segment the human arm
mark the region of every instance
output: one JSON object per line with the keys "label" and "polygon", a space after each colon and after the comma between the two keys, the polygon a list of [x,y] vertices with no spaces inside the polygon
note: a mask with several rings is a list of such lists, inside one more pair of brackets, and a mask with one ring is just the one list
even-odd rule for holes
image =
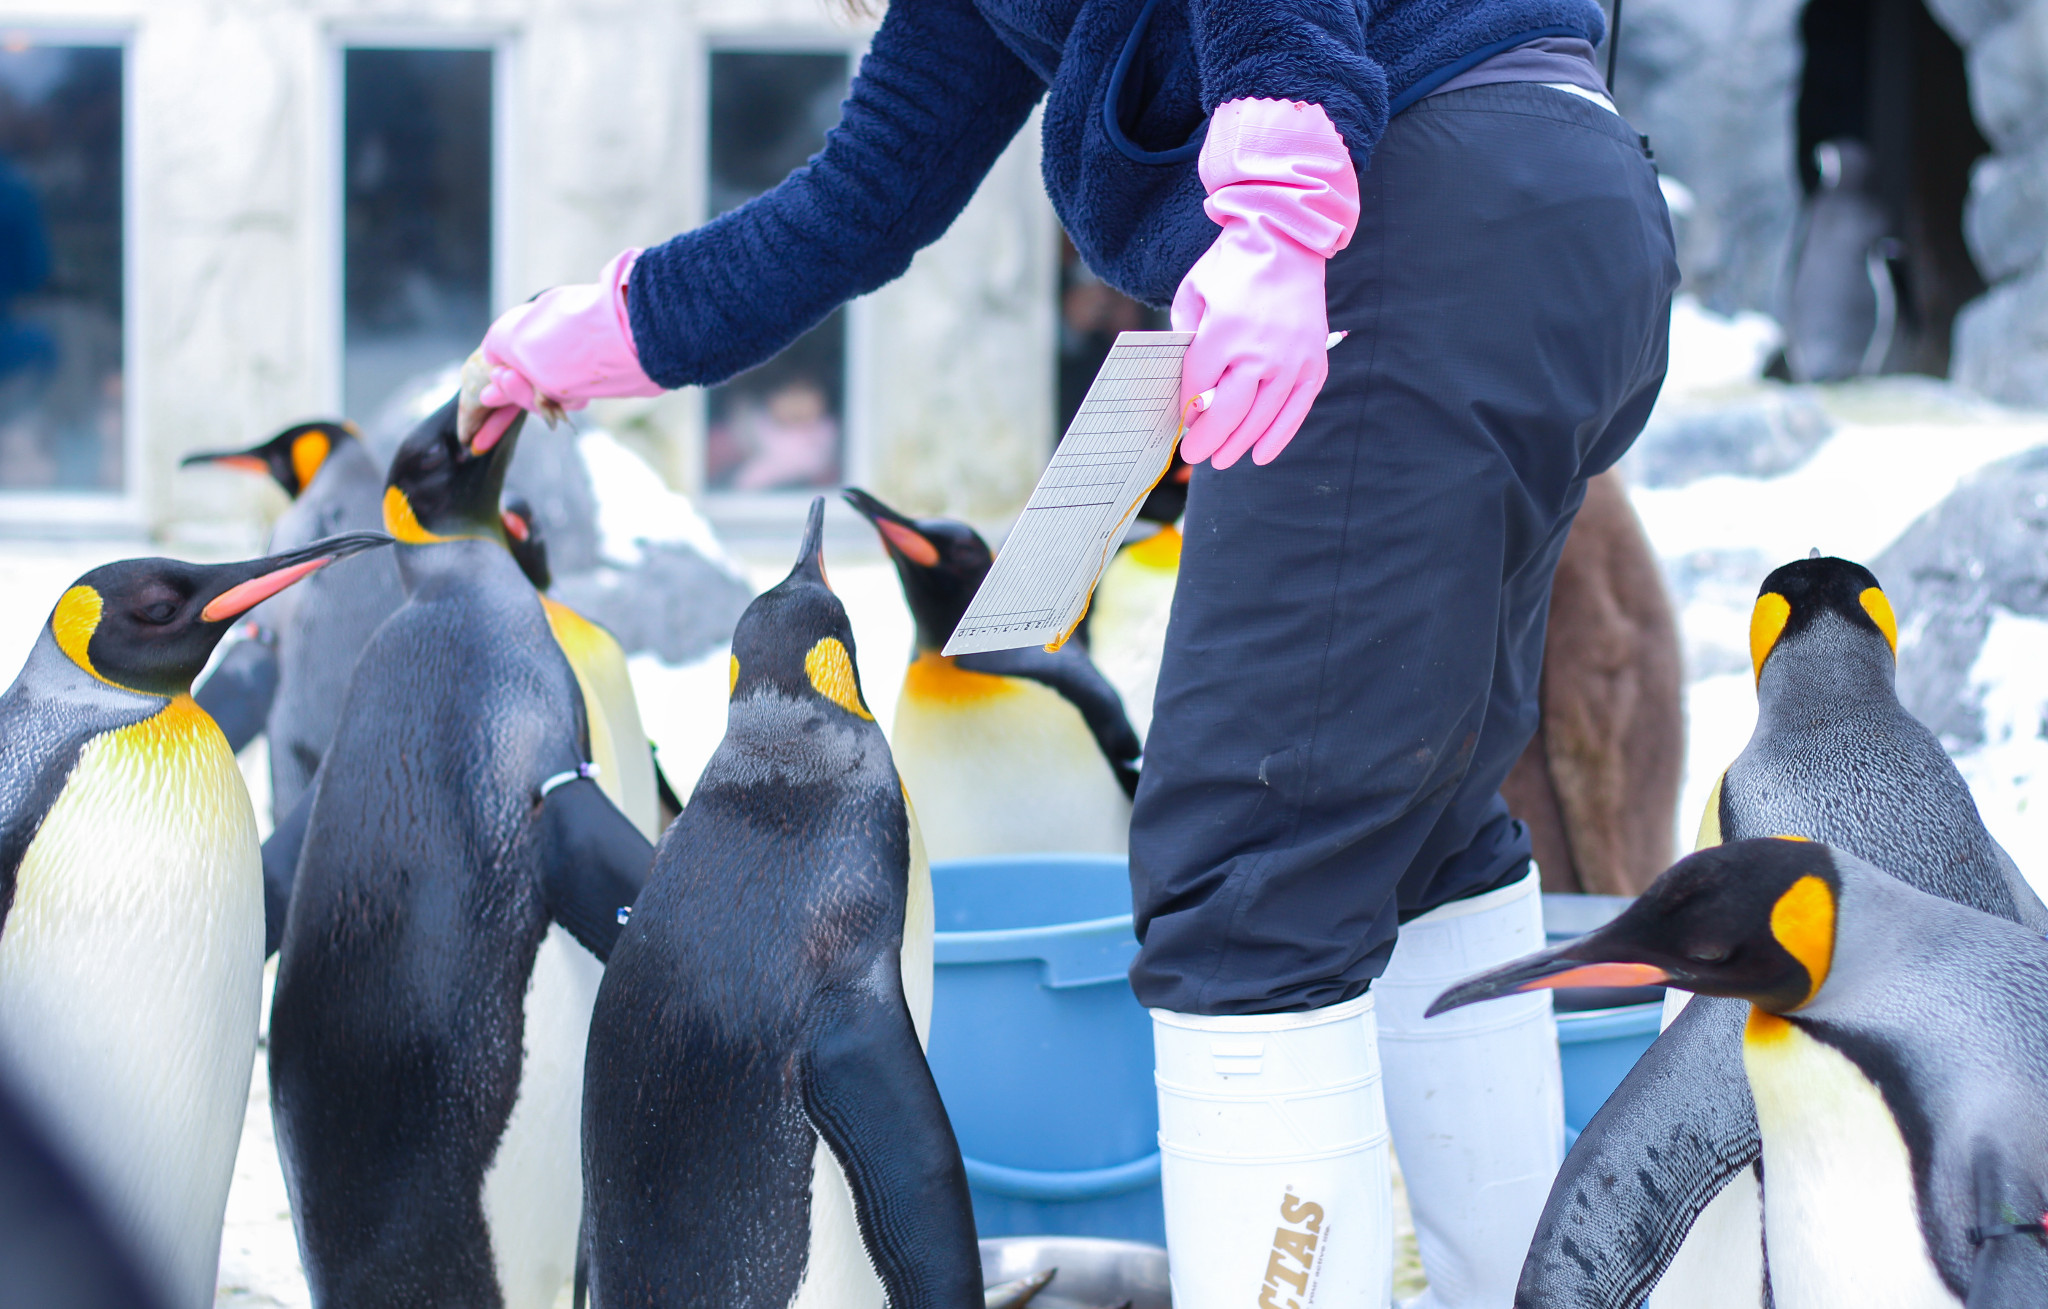
{"label": "human arm", "polygon": [[[822,151],[770,191],[700,227],[637,255],[618,284],[616,299],[595,305],[584,320],[590,332],[614,332],[650,386],[671,387],[719,382],[767,359],[843,303],[900,276],[917,250],[943,234],[1029,115],[1045,84],[1005,46],[969,0],[896,0],[880,27]],[[550,388],[551,349],[516,367],[535,400],[565,398]],[[482,398],[499,403],[528,403],[514,383]],[[589,290],[571,287],[545,293],[536,300]],[[487,338],[484,355],[507,353]],[[604,390],[572,398],[639,393]]]}

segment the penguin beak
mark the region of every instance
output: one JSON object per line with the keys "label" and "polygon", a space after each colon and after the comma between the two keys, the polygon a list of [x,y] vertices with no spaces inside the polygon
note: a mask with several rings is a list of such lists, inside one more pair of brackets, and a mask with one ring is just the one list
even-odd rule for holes
{"label": "penguin beak", "polygon": [[332,537],[287,553],[221,568],[221,579],[225,587],[205,604],[200,616],[203,622],[214,623],[227,622],[336,560],[371,549],[393,544],[393,537],[377,532],[355,532]]}
{"label": "penguin beak", "polygon": [[890,508],[871,495],[858,488],[848,488],[841,493],[847,503],[869,520],[881,536],[886,549],[893,555],[915,565],[928,568],[936,566],[940,561],[939,551],[931,541],[916,529],[914,522]]}
{"label": "penguin beak", "polygon": [[245,451],[212,451],[190,454],[180,461],[180,467],[191,467],[206,464],[214,464],[246,471],[255,472],[266,476],[270,475],[270,468],[267,462],[258,456]]}
{"label": "penguin beak", "polygon": [[806,528],[796,562],[787,580],[803,579],[831,589],[825,570],[823,555],[823,529],[825,498],[819,495],[813,499],[809,508]]}
{"label": "penguin beak", "polygon": [[1471,1004],[1541,989],[1596,987],[1635,987],[1664,985],[1674,980],[1664,969],[1642,963],[1588,960],[1589,944],[1597,950],[1596,933],[1475,976],[1446,990],[1426,1009],[1426,1018]]}
{"label": "penguin beak", "polygon": [[508,535],[514,540],[523,543],[529,539],[530,531],[525,519],[511,510],[501,510],[501,519]]}

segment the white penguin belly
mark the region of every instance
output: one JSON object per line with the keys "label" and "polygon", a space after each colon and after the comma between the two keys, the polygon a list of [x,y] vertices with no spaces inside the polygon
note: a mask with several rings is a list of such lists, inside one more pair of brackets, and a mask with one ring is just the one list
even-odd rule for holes
{"label": "white penguin belly", "polygon": [[1177,586],[1180,535],[1176,530],[1169,528],[1115,556],[1097,587],[1092,607],[1090,657],[1122,697],[1126,713],[1142,741],[1148,734],[1166,631]]}
{"label": "white penguin belly", "polygon": [[591,1015],[603,965],[558,925],[551,925],[539,948],[525,998],[522,1067],[514,1108],[483,1181],[483,1206],[498,1280],[506,1309],[550,1309],[573,1273],[581,1204],[580,1139],[584,1055]]}
{"label": "white penguin belly", "polygon": [[1702,1209],[1647,1301],[1647,1309],[1756,1309],[1763,1304],[1763,1224],[1761,1191],[1752,1169],[1745,1169],[1730,1178],[1724,1188]]}
{"label": "white penguin belly", "polygon": [[897,768],[916,809],[931,859],[1055,851],[1126,852],[1132,806],[1079,711],[1052,689],[1028,680],[974,676],[970,694],[948,697],[921,694],[918,676],[908,678],[896,712],[891,745]]}
{"label": "white penguin belly", "polygon": [[1939,1278],[1920,1228],[1909,1152],[1881,1092],[1846,1056],[1782,1020],[1757,1015],[1744,1039],[1744,1062],[1756,1104],[1764,1167],[1764,1230],[1774,1303],[1781,1309],[1952,1309],[1961,1303]]}
{"label": "white penguin belly", "polygon": [[170,1304],[188,1309],[213,1304],[224,1210],[243,1121],[256,1042],[263,959],[264,911],[257,830],[248,792],[217,726],[182,696],[158,716],[89,741],[19,866],[14,901],[0,935],[0,1045],[11,1072],[146,1259],[161,1273]]}
{"label": "white penguin belly", "polygon": [[[861,1238],[850,1187],[835,1156],[821,1136],[814,1149],[810,1195],[810,1229],[804,1276],[790,1309],[883,1309],[885,1293]],[[915,810],[910,813],[910,859],[904,928],[899,960],[904,995],[921,1047],[927,1046],[933,987],[934,910],[929,867]]]}

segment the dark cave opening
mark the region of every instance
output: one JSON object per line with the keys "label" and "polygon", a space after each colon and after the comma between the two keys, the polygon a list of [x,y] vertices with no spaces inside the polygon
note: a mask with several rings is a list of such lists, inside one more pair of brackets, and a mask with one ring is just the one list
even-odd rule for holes
{"label": "dark cave opening", "polygon": [[1919,0],[1809,0],[1800,19],[1805,55],[1797,108],[1798,175],[1809,198],[1821,185],[1815,147],[1844,137],[1862,142],[1871,154],[1871,188],[1888,224],[1887,262],[1896,297],[1897,327],[1880,372],[1948,375],[1953,321],[1963,305],[1986,288],[1963,239],[1963,211],[1973,161],[1990,150],[1971,114],[1963,52]]}

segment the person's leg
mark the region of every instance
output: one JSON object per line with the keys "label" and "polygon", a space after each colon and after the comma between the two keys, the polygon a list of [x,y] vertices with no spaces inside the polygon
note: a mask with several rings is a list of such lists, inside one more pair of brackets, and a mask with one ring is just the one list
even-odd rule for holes
{"label": "person's leg", "polygon": [[[1171,1018],[1303,1013],[1358,999],[1385,967],[1400,919],[1511,880],[1527,860],[1526,834],[1507,817],[1496,790],[1532,729],[1544,615],[1523,597],[1542,593],[1586,476],[1613,461],[1640,425],[1662,367],[1661,330],[1675,276],[1656,183],[1631,134],[1597,108],[1544,89],[1481,87],[1428,101],[1394,121],[1363,178],[1360,232],[1330,267],[1331,326],[1353,333],[1331,353],[1332,379],[1294,443],[1274,465],[1195,470],[1182,567],[1133,825],[1133,893],[1142,947],[1131,976],[1141,1001],[1160,1010],[1161,1057],[1186,1028]],[[1187,1221],[1228,1194],[1270,1190],[1268,1209],[1339,1179],[1317,1169],[1355,1142],[1301,1133],[1293,1156],[1232,1147],[1227,1131],[1191,1145],[1162,1122],[1170,1240],[1188,1309],[1272,1295],[1309,1305],[1268,1262],[1276,1225],[1228,1241]],[[1218,1078],[1257,1045],[1260,1066],[1294,1060],[1294,1036],[1275,1030],[1199,1036]],[[1318,1083],[1324,1123],[1365,1124],[1377,1079]],[[1330,1230],[1359,1235],[1385,1222],[1384,1201],[1362,1194]]]}

